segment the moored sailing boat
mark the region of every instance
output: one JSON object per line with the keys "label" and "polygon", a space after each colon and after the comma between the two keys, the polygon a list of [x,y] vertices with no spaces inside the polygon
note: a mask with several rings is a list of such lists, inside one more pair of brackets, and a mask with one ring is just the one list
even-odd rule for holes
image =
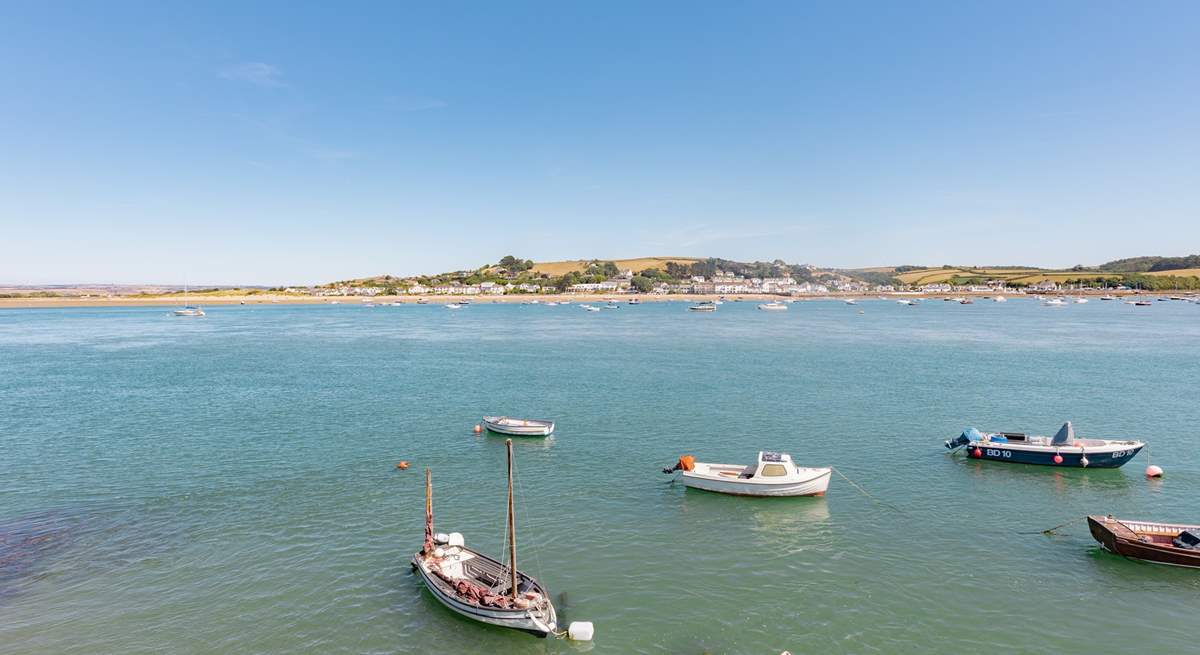
{"label": "moored sailing boat", "polygon": [[434,534],[433,527],[431,473],[426,469],[426,517],[424,543],[420,551],[413,555],[412,565],[436,599],[450,609],[468,618],[498,626],[520,630],[542,637],[557,633],[557,617],[549,593],[536,579],[518,570],[516,566],[516,544],[513,493],[513,462],[512,439],[506,441],[508,469],[507,522],[508,546],[508,563],[503,563],[466,546],[462,534]]}
{"label": "moored sailing boat", "polygon": [[202,308],[198,306],[193,306],[188,303],[188,286],[185,284],[184,296],[185,304],[182,308],[174,310],[173,315],[183,317],[202,317],[206,315]]}

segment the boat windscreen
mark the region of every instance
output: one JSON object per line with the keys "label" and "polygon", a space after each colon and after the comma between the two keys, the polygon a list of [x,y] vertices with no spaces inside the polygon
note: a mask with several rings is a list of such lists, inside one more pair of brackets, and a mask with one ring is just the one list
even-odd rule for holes
{"label": "boat windscreen", "polygon": [[1052,439],[1051,443],[1054,445],[1064,445],[1073,441],[1074,441],[1073,427],[1068,420],[1059,430]]}

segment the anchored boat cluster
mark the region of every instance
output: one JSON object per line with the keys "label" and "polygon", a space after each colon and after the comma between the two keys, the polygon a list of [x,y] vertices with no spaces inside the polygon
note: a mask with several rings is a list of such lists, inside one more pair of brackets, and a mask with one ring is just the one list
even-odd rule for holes
{"label": "anchored boat cluster", "polygon": [[[552,635],[590,641],[594,630],[590,622],[574,622],[563,632],[558,631],[558,618],[549,593],[541,583],[516,568],[517,547],[514,516],[512,439],[508,439],[507,561],[501,562],[466,546],[461,533],[435,533],[433,526],[431,472],[426,468],[426,510],[425,537],[421,550],[414,555],[411,563],[435,598],[452,610],[480,622],[520,630],[544,637]],[[1118,468],[1132,459],[1147,445],[1137,440],[1077,438],[1069,420],[1052,437],[1013,432],[984,432],[972,427],[945,444],[952,454],[964,450],[971,458],[1009,463],[1082,468]],[[754,464],[746,465],[697,462],[692,455],[682,455],[674,465],[662,470],[668,474],[680,473],[678,478],[688,488],[740,496],[825,496],[834,468],[797,466],[788,453],[760,451]],[[1121,520],[1108,516],[1088,516],[1091,533],[1104,549],[1127,557],[1180,566],[1200,567],[1200,526]],[[553,420],[484,416],[475,430],[517,436],[549,436],[556,429]],[[1147,470],[1147,476],[1161,476],[1161,469],[1152,465]]]}

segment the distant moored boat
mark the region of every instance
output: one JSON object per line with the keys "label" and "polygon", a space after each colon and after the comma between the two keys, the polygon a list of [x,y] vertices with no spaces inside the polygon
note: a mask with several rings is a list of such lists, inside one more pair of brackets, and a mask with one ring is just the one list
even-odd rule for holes
{"label": "distant moored boat", "polygon": [[492,432],[516,436],[547,436],[554,432],[555,425],[553,421],[536,419],[525,419],[502,416],[483,416],[482,421],[483,427]]}

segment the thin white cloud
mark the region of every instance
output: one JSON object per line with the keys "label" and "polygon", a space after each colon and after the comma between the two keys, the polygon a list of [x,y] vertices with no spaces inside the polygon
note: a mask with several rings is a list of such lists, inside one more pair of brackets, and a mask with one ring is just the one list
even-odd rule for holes
{"label": "thin white cloud", "polygon": [[244,62],[221,70],[218,75],[225,79],[239,81],[265,87],[280,88],[288,86],[280,78],[281,73],[279,69],[269,64],[261,62]]}

